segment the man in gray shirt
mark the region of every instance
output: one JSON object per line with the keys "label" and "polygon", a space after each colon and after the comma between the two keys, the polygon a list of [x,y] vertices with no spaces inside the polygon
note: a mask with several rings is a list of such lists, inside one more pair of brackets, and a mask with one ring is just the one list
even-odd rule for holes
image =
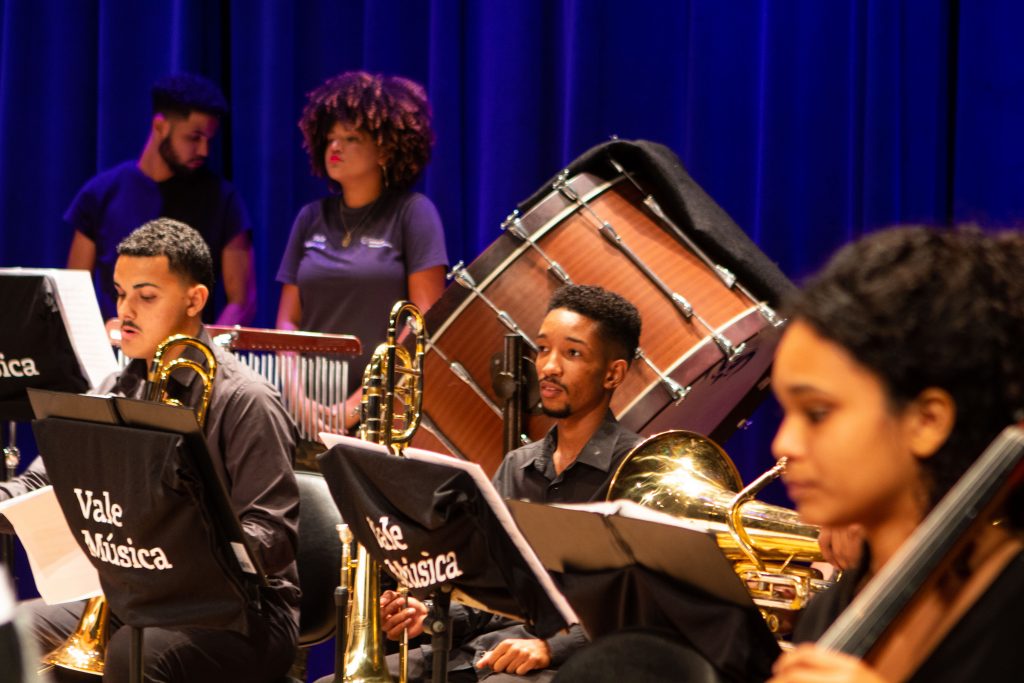
{"label": "man in gray shirt", "polygon": [[[641,320],[636,308],[620,296],[595,286],[569,285],[554,293],[536,339],[538,349],[536,361],[543,410],[558,421],[544,439],[509,452],[492,480],[501,496],[547,503],[580,502],[604,498],[616,465],[641,439],[617,423],[609,408],[613,393],[623,380],[639,343]],[[556,667],[586,642],[579,626],[545,640],[532,635],[521,623],[454,604],[452,612],[455,633],[462,635],[451,654],[449,681],[551,681]],[[382,598],[383,629],[396,640],[407,627],[412,638],[422,632],[426,607],[411,597],[407,604],[390,590]],[[429,677],[430,661],[410,651],[410,681],[420,675]]]}
{"label": "man in gray shirt", "polygon": [[[272,387],[228,353],[213,345],[199,318],[212,286],[213,268],[209,250],[199,233],[171,219],[158,219],[141,226],[119,244],[114,276],[123,351],[132,363],[103,383],[98,392],[145,398],[147,368],[158,345],[173,333],[197,337],[210,346],[219,365],[204,428],[211,458],[228,491],[232,507],[268,577],[268,587],[261,589],[258,608],[252,608],[250,634],[202,628],[146,628],[143,654],[147,681],[277,680],[286,673],[292,661],[297,640],[299,592],[295,559],[298,518],[298,491],[292,467],[296,430]],[[59,646],[76,625],[82,610],[82,603],[48,606],[37,599],[22,606],[33,613],[35,633],[44,652]],[[128,680],[129,629],[117,630],[121,623],[113,614],[104,680]],[[0,500],[45,486],[50,482],[40,457],[36,459],[24,474],[0,486]],[[186,382],[171,377],[167,392],[187,405],[194,405],[203,384],[192,374]]]}

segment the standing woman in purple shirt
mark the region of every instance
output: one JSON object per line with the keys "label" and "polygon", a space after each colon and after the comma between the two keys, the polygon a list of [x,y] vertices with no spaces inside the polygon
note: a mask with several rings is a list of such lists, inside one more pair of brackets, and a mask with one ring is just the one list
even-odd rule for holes
{"label": "standing woman in purple shirt", "polygon": [[389,310],[396,300],[408,299],[425,311],[442,295],[447,259],[443,229],[438,212],[428,197],[409,189],[419,179],[429,159],[434,136],[430,126],[430,107],[423,87],[409,79],[357,71],[338,74],[310,92],[299,124],[314,174],[327,178],[331,194],[302,208],[295,219],[276,279],[283,284],[276,327],[357,335],[363,343],[364,354],[350,365],[348,390],[354,391],[345,408],[346,427],[355,424],[359,397],[357,390],[364,368],[376,345],[385,339]]}

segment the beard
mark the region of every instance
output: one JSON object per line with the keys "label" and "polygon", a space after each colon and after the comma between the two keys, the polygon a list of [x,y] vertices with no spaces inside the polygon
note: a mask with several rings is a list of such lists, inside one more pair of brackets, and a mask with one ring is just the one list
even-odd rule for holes
{"label": "beard", "polygon": [[561,419],[569,417],[572,413],[572,407],[567,403],[563,406],[559,408],[549,408],[541,404],[542,411],[546,416],[557,419]]}
{"label": "beard", "polygon": [[172,148],[170,142],[170,134],[159,144],[158,151],[161,157],[171,170],[174,176],[190,175],[197,170],[185,165]]}

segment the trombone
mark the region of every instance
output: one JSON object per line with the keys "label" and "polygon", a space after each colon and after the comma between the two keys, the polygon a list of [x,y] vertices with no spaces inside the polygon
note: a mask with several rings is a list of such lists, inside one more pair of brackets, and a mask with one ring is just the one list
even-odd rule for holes
{"label": "trombone", "polygon": [[[190,370],[198,375],[203,384],[203,391],[195,412],[200,427],[204,426],[217,368],[217,363],[211,349],[202,341],[194,337],[179,334],[168,337],[157,348],[147,377],[149,386],[147,400],[182,406],[182,402],[167,395],[168,380],[174,372],[180,369]],[[59,667],[83,673],[102,676],[109,637],[109,607],[104,596],[100,595],[89,600],[75,629],[62,644],[42,658],[43,670]],[[168,358],[168,351],[177,347],[190,347],[198,350],[206,360],[206,365],[185,357]]]}
{"label": "trombone", "polygon": [[[412,438],[421,420],[423,365],[426,338],[424,317],[413,303],[398,301],[390,312],[386,341],[377,347],[363,374],[360,438],[384,445],[397,456],[402,449]],[[334,681],[348,683],[390,683],[391,679],[386,667],[380,619],[381,569],[369,556],[364,546],[357,544],[355,561],[343,558],[342,573],[350,583],[345,631],[347,635],[343,656],[338,658],[342,665],[335,673]],[[407,320],[416,342],[413,353],[398,343],[398,333],[403,320]],[[408,645],[407,635],[400,645],[401,681],[406,681]],[[402,405],[401,415],[395,415],[395,400]],[[396,421],[401,421],[401,428],[396,428]]]}

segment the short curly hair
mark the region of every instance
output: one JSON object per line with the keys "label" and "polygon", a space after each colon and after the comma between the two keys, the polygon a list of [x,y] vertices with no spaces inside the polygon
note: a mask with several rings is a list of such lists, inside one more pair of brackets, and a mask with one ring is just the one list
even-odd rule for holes
{"label": "short curly hair", "polygon": [[187,118],[193,110],[208,114],[220,119],[227,111],[227,103],[221,89],[211,80],[197,74],[179,73],[166,76],[154,83],[151,89],[152,110],[154,114],[172,115]]}
{"label": "short curly hair", "polygon": [[641,331],[641,316],[635,306],[620,295],[597,286],[572,284],[564,286],[555,291],[549,301],[547,311],[564,308],[597,322],[602,341],[611,342],[609,350],[611,359],[625,359],[629,364],[635,356],[638,348]]}
{"label": "short curly hair", "polygon": [[951,436],[935,455],[922,461],[933,504],[953,485],[1001,429],[1024,416],[1024,357],[1019,350],[1024,334],[1024,233],[986,234],[976,228],[940,229],[912,227],[879,231],[845,247],[782,308],[790,318],[808,323],[822,336],[840,345],[884,383],[893,411],[900,410],[929,386],[946,390],[956,403],[956,420]]}
{"label": "short curly hair", "polygon": [[214,285],[214,273],[212,257],[208,245],[200,233],[185,223],[165,217],[161,217],[150,221],[137,228],[118,244],[116,251],[119,256],[146,257],[167,256],[169,269],[191,282],[204,285],[212,292]]}
{"label": "short curly hair", "polygon": [[[351,71],[332,77],[310,92],[299,123],[313,173],[321,177],[327,177],[324,159],[328,135],[335,123],[340,122],[367,133],[389,158],[386,181],[399,189],[408,188],[418,180],[428,162],[435,137],[431,127],[431,108],[424,89],[420,84],[402,77]],[[337,189],[337,182],[330,180],[331,186]]]}

